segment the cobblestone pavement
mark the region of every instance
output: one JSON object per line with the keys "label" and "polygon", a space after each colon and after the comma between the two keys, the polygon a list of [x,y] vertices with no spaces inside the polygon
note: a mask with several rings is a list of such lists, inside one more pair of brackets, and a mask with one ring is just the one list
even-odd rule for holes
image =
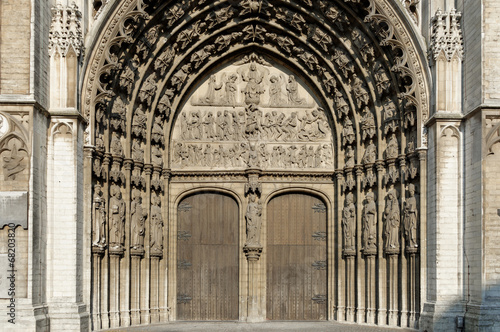
{"label": "cobblestone pavement", "polygon": [[307,332],[311,331],[318,332],[326,331],[331,332],[374,332],[378,331],[397,332],[415,332],[416,330],[405,328],[392,328],[344,323],[328,322],[275,322],[250,323],[238,322],[174,322],[166,324],[158,324],[146,326],[141,326],[118,329],[104,330],[109,332],[112,331],[137,332],[141,331],[148,332],[160,332],[164,331],[173,332],[231,332],[278,331]]}

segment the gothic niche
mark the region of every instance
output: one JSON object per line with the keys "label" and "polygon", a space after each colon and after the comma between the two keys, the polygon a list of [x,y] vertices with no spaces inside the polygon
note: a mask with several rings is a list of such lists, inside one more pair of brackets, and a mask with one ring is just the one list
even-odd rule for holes
{"label": "gothic niche", "polygon": [[328,170],[333,170],[333,145],[331,130],[325,112],[318,105],[310,93],[289,70],[273,64],[256,55],[252,54],[210,75],[192,94],[177,118],[172,141],[172,169],[200,169],[237,168]]}

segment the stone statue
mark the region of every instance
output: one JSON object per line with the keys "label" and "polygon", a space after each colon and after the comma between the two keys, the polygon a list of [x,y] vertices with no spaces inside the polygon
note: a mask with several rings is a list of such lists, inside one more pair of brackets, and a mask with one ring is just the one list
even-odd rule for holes
{"label": "stone statue", "polygon": [[376,130],[375,120],[373,115],[371,111],[367,108],[365,108],[363,116],[361,120],[361,123],[362,137],[364,141],[367,137],[371,139],[375,136]]}
{"label": "stone statue", "polygon": [[344,145],[353,143],[355,139],[355,135],[351,120],[349,118],[345,118],[347,119],[344,122],[344,127],[342,131],[342,144]]}
{"label": "stone statue", "polygon": [[397,158],[398,154],[398,142],[395,135],[396,134],[392,134],[390,139],[387,145],[386,152],[386,157],[389,158]]}
{"label": "stone statue", "polygon": [[416,199],[415,196],[415,186],[409,183],[408,190],[410,197],[406,199],[405,203],[404,212],[404,229],[405,233],[406,245],[409,248],[418,248],[417,237],[417,212],[418,212]]}
{"label": "stone statue", "polygon": [[[217,80],[216,75],[211,75],[208,81],[208,86],[206,95],[204,99],[203,98],[203,103],[209,105],[216,105],[216,101],[217,93],[222,87],[223,83],[222,82],[218,84],[217,85]],[[224,81],[224,76],[223,79]]]}
{"label": "stone statue", "polygon": [[229,76],[225,83],[225,103],[230,106],[235,107],[236,105],[236,96],[237,86],[236,82],[238,78],[238,76],[234,73],[230,75]]}
{"label": "stone statue", "polygon": [[135,190],[133,200],[130,207],[131,211],[131,248],[138,250],[143,249],[144,247],[145,225],[145,221],[147,217],[147,212],[143,211],[142,204],[142,199],[140,191]]}
{"label": "stone statue", "polygon": [[133,161],[143,162],[144,156],[144,152],[143,148],[142,148],[139,140],[135,139],[133,139],[132,144],[132,149],[131,147],[132,153],[131,152]]}
{"label": "stone statue", "polygon": [[345,201],[345,205],[342,211],[342,220],[344,239],[344,251],[355,251],[356,245],[356,211],[355,206],[353,202],[353,197],[352,193],[348,193]]}
{"label": "stone statue", "polygon": [[373,192],[368,192],[366,196],[366,201],[364,205],[363,212],[362,221],[363,229],[362,246],[365,251],[370,250],[376,249],[377,237],[377,231],[376,226],[377,222],[377,217],[376,204],[374,200],[374,196]]}
{"label": "stone statue", "polygon": [[162,217],[161,203],[161,199],[155,194],[152,195],[151,218],[150,241],[150,246],[151,252],[159,253],[163,253],[163,227],[164,225]]}
{"label": "stone statue", "polygon": [[249,71],[247,75],[243,76],[243,80],[248,83],[247,84],[243,91],[245,95],[245,103],[250,104],[259,105],[260,101],[260,95],[264,93],[264,89],[261,85],[263,76],[257,69],[256,63],[251,63],[250,66]]}
{"label": "stone statue", "polygon": [[103,249],[106,245],[106,205],[100,185],[96,185],[94,189],[93,212],[93,217],[94,221],[93,232],[92,245]]}
{"label": "stone statue", "polygon": [[276,76],[274,75],[270,77],[269,99],[269,106],[272,107],[278,107],[283,106],[284,102],[282,98],[282,87],[284,80],[284,79],[282,75]]}
{"label": "stone statue", "polygon": [[109,216],[109,244],[111,249],[115,249],[122,250],[124,245],[125,237],[125,205],[120,188],[116,185],[112,185],[110,191],[111,196],[109,204],[110,211]]}
{"label": "stone statue", "polygon": [[347,167],[354,167],[355,161],[355,152],[351,145],[348,145],[346,150],[345,155],[346,160],[345,165]]}
{"label": "stone statue", "polygon": [[376,148],[375,144],[371,141],[370,141],[364,153],[364,155],[362,159],[362,163],[365,164],[370,164],[375,163],[376,159]]}
{"label": "stone statue", "polygon": [[260,246],[260,237],[261,223],[262,205],[258,199],[257,194],[250,192],[249,195],[249,203],[248,203],[245,217],[246,219],[246,224],[247,240],[245,246]]}
{"label": "stone statue", "polygon": [[132,132],[138,136],[144,136],[146,129],[147,116],[146,115],[143,109],[143,107],[141,103],[138,108],[135,110],[134,115],[132,122]]}
{"label": "stone statue", "polygon": [[115,132],[113,132],[110,147],[111,153],[116,156],[121,157],[123,156],[123,149],[120,140],[117,133]]}
{"label": "stone statue", "polygon": [[290,75],[287,83],[286,88],[288,95],[288,104],[291,105],[302,105],[305,101],[305,100],[299,97],[299,87],[294,75]]}
{"label": "stone statue", "polygon": [[156,78],[156,73],[152,72],[154,73],[150,74],[144,82],[140,90],[139,91],[138,96],[141,101],[146,103],[148,106],[151,105],[152,100],[154,97],[156,92],[157,86]]}
{"label": "stone statue", "polygon": [[399,241],[400,219],[400,211],[399,204],[396,191],[393,189],[387,193],[387,198],[386,205],[384,213],[385,225],[384,229],[385,241],[385,250],[394,252],[399,250],[400,246]]}

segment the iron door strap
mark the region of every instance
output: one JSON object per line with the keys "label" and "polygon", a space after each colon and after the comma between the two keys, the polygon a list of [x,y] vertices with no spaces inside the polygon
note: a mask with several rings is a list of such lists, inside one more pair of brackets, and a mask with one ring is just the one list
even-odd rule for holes
{"label": "iron door strap", "polygon": [[182,261],[178,261],[178,269],[185,269],[183,270],[191,268],[192,264],[189,262],[185,260],[180,260]]}
{"label": "iron door strap", "polygon": [[326,213],[326,208],[325,204],[321,203],[317,203],[312,206],[312,210],[313,208],[314,212],[319,213]]}
{"label": "iron door strap", "polygon": [[192,208],[192,206],[188,203],[182,203],[178,205],[178,210],[182,212],[187,212],[191,210]]}
{"label": "iron door strap", "polygon": [[185,241],[189,240],[190,239],[192,235],[187,231],[178,231],[178,237],[177,235],[178,240]]}
{"label": "iron door strap", "polygon": [[325,270],[327,267],[327,262],[325,261],[315,261],[312,265],[314,269],[319,270]]}
{"label": "iron door strap", "polygon": [[325,303],[327,299],[326,295],[322,295],[318,294],[320,295],[314,295],[313,299],[312,297],[313,302],[315,302],[317,304],[323,304]]}
{"label": "iron door strap", "polygon": [[192,299],[193,298],[189,296],[184,294],[180,294],[179,296],[178,294],[177,303],[180,304],[185,304],[189,303]]}
{"label": "iron door strap", "polygon": [[322,231],[317,231],[319,232],[315,232],[312,236],[316,241],[325,241],[327,236],[326,232]]}

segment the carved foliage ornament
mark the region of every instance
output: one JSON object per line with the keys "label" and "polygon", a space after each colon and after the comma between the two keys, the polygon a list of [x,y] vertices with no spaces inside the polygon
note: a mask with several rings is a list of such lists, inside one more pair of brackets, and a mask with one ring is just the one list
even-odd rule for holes
{"label": "carved foliage ornament", "polygon": [[462,31],[460,25],[461,13],[456,11],[453,7],[449,12],[445,12],[438,10],[432,20],[431,47],[431,56],[433,60],[438,60],[439,56],[443,55],[447,61],[451,61],[455,55],[458,59],[463,59],[463,44]]}

